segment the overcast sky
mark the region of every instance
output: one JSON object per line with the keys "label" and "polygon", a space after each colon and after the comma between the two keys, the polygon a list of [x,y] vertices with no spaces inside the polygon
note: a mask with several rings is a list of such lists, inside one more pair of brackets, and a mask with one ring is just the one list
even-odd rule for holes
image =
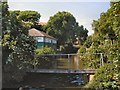
{"label": "overcast sky", "polygon": [[[33,10],[39,12],[41,15],[40,22],[47,22],[49,19],[49,17],[54,15],[55,14],[59,11],[66,11],[71,13],[76,19],[76,21],[80,24],[78,25],[82,25],[89,30],[89,33],[87,34],[91,35],[93,33],[92,29],[91,24],[93,20],[97,20],[99,18],[100,14],[100,13],[105,12],[109,9],[110,5],[109,1],[107,0],[105,3],[105,0],[104,1],[100,0],[86,0],[86,3],[85,0],[79,0],[79,3],[78,0],[73,1],[69,0],[69,3],[68,0],[64,1],[60,0],[62,1],[49,0],[49,3],[48,0],[28,0],[30,1],[26,0],[19,0],[21,1],[13,0],[8,0],[9,10]],[[41,1],[43,2],[40,2]]]}

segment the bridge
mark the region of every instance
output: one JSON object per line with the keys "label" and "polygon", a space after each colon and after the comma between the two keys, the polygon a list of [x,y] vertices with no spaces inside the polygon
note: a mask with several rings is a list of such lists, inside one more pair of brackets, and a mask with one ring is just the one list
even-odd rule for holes
{"label": "bridge", "polygon": [[[73,73],[89,74],[93,74],[98,70],[94,68],[90,69],[87,69],[83,66],[85,66],[84,64],[90,63],[88,62],[87,61],[83,63],[83,62],[80,61],[80,57],[84,54],[83,52],[82,54],[44,54],[39,56],[42,57],[48,57],[48,59],[53,59],[48,63],[49,62],[42,64],[44,65],[48,65],[46,64],[52,63],[52,66],[48,66],[53,68],[45,68],[47,67],[43,68],[45,67],[41,68],[37,68],[36,70],[36,68],[28,72],[35,73],[69,73],[73,74],[71,73],[75,74]],[[99,63],[97,63],[100,68],[102,66],[104,61],[103,60],[103,54],[101,53],[92,53],[88,54],[90,53],[85,53],[86,54],[92,55],[91,58],[94,54],[95,57],[95,55],[99,55]]]}
{"label": "bridge", "polygon": [[[41,74],[87,74],[89,78],[89,82],[91,80],[93,76],[98,70],[98,68],[102,66],[103,66],[104,63],[103,58],[103,54],[101,53],[91,53],[93,54],[85,53],[85,54],[89,54],[91,59],[91,57],[96,57],[95,59],[99,60],[98,61],[98,62],[94,64],[99,67],[96,68],[90,67],[89,68],[89,69],[84,66],[87,64],[89,64],[90,60],[89,61],[85,60],[80,60],[84,58],[81,57],[84,55],[83,53],[81,54],[46,54],[38,56],[35,57],[42,57],[42,59],[52,59],[45,62],[42,62],[42,64],[41,64],[41,59],[37,61],[40,61],[41,66],[42,65],[44,65],[43,66],[39,68],[38,66],[36,69],[36,65],[33,70],[28,71],[28,73]],[[94,60],[91,61],[94,62]]]}

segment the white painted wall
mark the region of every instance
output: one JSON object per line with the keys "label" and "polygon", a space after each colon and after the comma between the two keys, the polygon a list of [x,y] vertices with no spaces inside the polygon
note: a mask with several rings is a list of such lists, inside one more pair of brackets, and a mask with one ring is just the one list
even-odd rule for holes
{"label": "white painted wall", "polygon": [[58,42],[56,40],[49,38],[45,37],[45,41],[44,42],[44,37],[36,37],[34,38],[38,41],[36,42],[41,42],[52,43],[56,44]]}
{"label": "white painted wall", "polygon": [[50,43],[51,43],[51,41],[52,39],[45,37],[45,42]]}
{"label": "white painted wall", "polygon": [[36,37],[37,42],[44,42],[44,38],[42,37]]}
{"label": "white painted wall", "polygon": [[52,40],[52,41],[55,45],[57,42],[56,40]]}

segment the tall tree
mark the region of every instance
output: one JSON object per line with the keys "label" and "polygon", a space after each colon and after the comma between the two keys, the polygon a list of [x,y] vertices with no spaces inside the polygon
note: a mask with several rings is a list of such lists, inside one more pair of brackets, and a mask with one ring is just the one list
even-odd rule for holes
{"label": "tall tree", "polygon": [[76,37],[79,37],[79,39],[84,41],[84,40],[87,36],[88,31],[86,29],[85,30],[83,26],[79,26],[78,23],[77,23],[75,18],[71,13],[63,11],[64,12],[59,12],[54,15],[55,16],[50,17],[50,18],[46,27],[47,28],[46,31],[47,33],[53,36],[58,39],[58,46],[63,45],[67,44],[65,43],[69,43],[73,42]]}
{"label": "tall tree", "polygon": [[[111,2],[111,7],[105,13],[101,13],[100,18],[98,20],[94,20],[92,25],[95,33],[90,37],[92,38],[88,38],[85,44],[85,45],[87,49],[84,50],[86,50],[85,53],[103,53],[103,56],[104,66],[100,68],[98,72],[95,75],[93,79],[89,84],[89,88],[95,88],[101,90],[106,89],[110,89],[119,90],[120,88],[120,54],[120,1],[116,2]],[[100,65],[96,62],[98,62],[97,58],[88,57],[90,56],[88,55],[83,56],[85,59],[86,60],[85,65],[87,65],[86,62],[89,61],[88,66],[90,62],[92,64],[96,63],[92,68],[97,68],[95,66]],[[89,47],[87,47],[88,45],[86,44],[90,42],[91,43]],[[81,49],[80,47],[79,52]],[[91,61],[88,60],[91,59]],[[96,54],[95,57],[97,56]],[[98,57],[100,58],[99,55]],[[94,63],[93,61],[94,59]]]}
{"label": "tall tree", "polygon": [[16,13],[8,11],[8,7],[7,2],[2,2],[2,32],[3,30],[2,39],[2,50],[3,56],[2,60],[3,66],[2,64],[3,74],[3,88],[4,86],[9,84],[7,82],[12,80],[13,81],[21,81],[26,72],[29,68],[33,66],[32,64],[34,59],[35,42],[35,41],[32,37],[28,36],[28,28],[20,21],[22,20],[18,20],[17,17]]}

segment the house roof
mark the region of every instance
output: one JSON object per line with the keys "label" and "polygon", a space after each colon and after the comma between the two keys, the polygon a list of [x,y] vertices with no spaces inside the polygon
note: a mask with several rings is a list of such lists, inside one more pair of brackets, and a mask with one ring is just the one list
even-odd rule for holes
{"label": "house roof", "polygon": [[49,35],[44,32],[38,30],[34,28],[33,28],[29,30],[29,34],[30,36],[41,37],[47,37],[52,39],[56,39],[55,40],[57,39]]}

